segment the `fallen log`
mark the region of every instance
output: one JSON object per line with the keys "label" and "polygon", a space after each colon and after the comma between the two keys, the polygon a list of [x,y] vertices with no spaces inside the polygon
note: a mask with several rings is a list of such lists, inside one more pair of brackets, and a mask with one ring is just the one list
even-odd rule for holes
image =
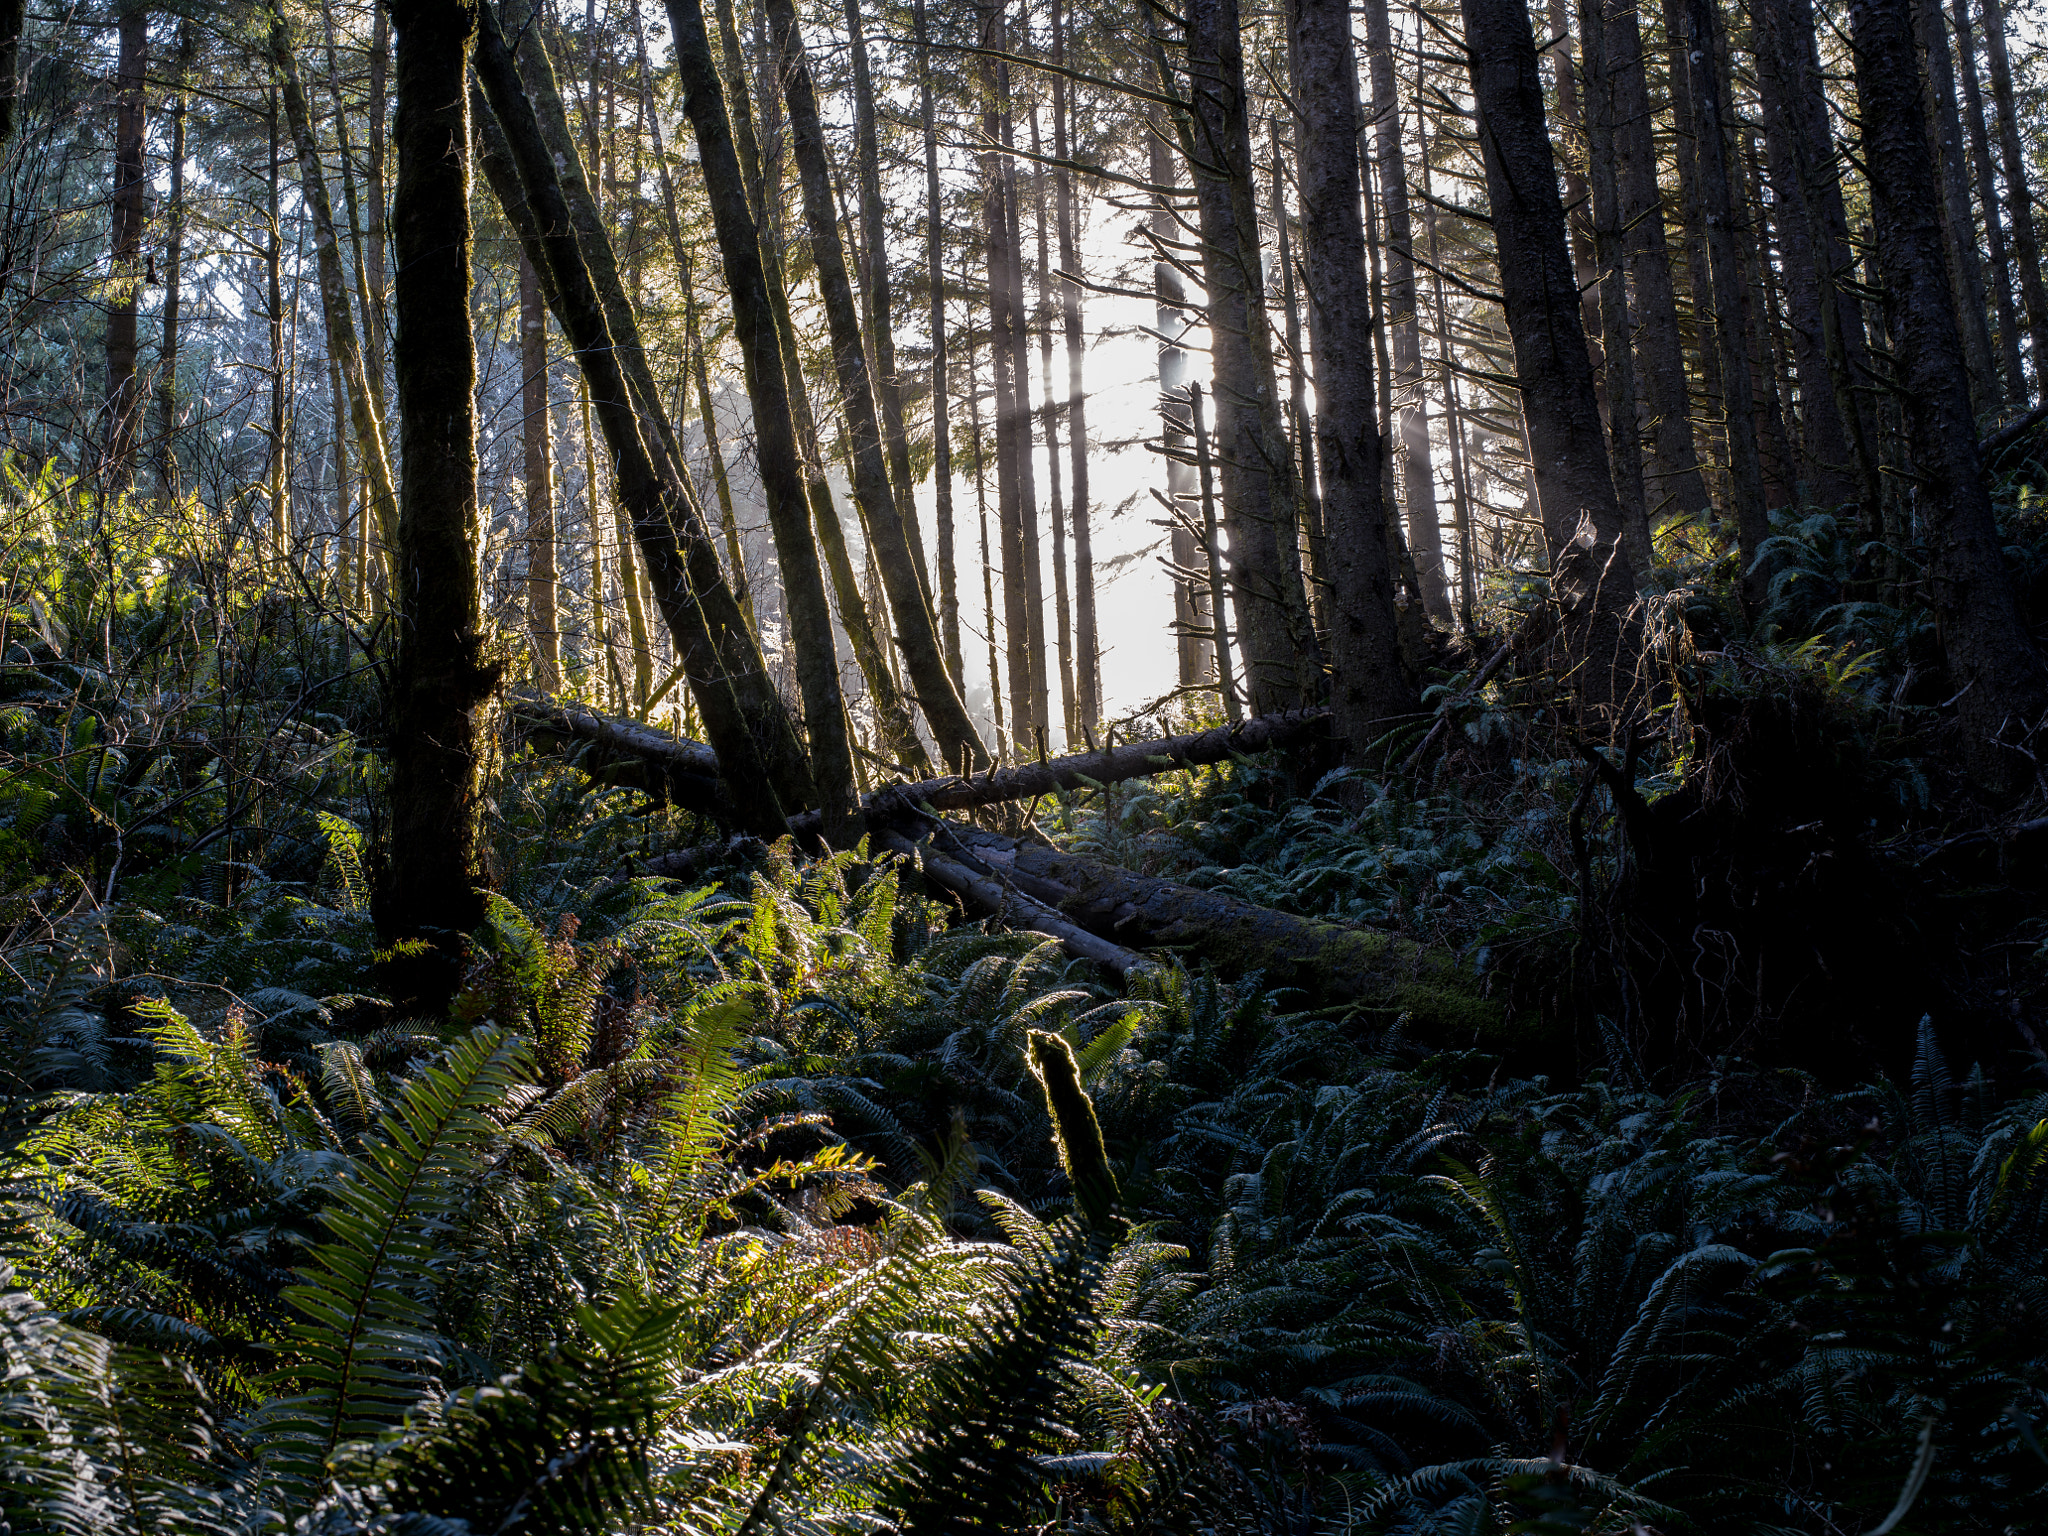
{"label": "fallen log", "polygon": [[1032,898],[1099,938],[1125,946],[1185,950],[1190,958],[1236,973],[1259,972],[1272,984],[1299,988],[1324,1002],[1361,1004],[1381,1011],[1409,1014],[1418,1035],[1440,1045],[1499,1043],[1507,1020],[1499,1004],[1481,995],[1476,976],[1448,952],[1377,930],[1355,928],[1274,911],[1225,893],[1140,875],[1090,858],[948,822],[932,832],[941,855],[978,862],[1005,886]]}
{"label": "fallen log", "polygon": [[976,870],[926,844],[915,844],[898,832],[886,828],[875,835],[876,844],[909,860],[928,880],[957,895],[1006,926],[1058,939],[1070,954],[1100,962],[1127,977],[1158,962],[1097,935],[991,873]]}
{"label": "fallen log", "polygon": [[[952,775],[888,786],[863,798],[861,809],[867,827],[874,828],[915,816],[919,807],[940,811],[962,810],[1121,782],[1164,772],[1224,762],[1236,756],[1272,750],[1317,736],[1328,727],[1329,711],[1312,709],[1269,714],[1199,732],[1149,739],[963,777]],[[689,793],[700,795],[703,783],[715,784],[719,767],[710,747],[586,710],[529,699],[515,699],[512,714],[530,733],[588,742],[654,766]],[[807,838],[821,831],[822,822],[814,811],[790,817],[789,830]],[[699,803],[678,792],[677,801],[697,810]]]}
{"label": "fallen log", "polygon": [[539,746],[565,749],[578,744],[597,749],[594,760],[585,765],[594,779],[665,797],[687,808],[726,822],[732,819],[732,808],[720,782],[716,753],[708,745],[668,734],[645,725],[530,696],[514,696],[509,702],[510,717],[529,741]]}

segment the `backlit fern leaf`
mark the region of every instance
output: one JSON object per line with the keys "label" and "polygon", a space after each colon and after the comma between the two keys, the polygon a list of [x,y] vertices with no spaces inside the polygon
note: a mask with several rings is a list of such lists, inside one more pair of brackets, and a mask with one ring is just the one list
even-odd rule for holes
{"label": "backlit fern leaf", "polygon": [[302,1314],[285,1339],[296,1360],[270,1385],[279,1395],[257,1417],[256,1436],[264,1460],[287,1485],[304,1490],[319,1481],[342,1445],[374,1437],[405,1414],[417,1399],[441,1348],[429,1325],[437,1274],[437,1240],[487,1144],[499,1134],[489,1113],[528,1070],[524,1049],[494,1029],[480,1028],[457,1043],[444,1061],[414,1076],[369,1136],[323,1217],[333,1241],[319,1245],[285,1298]]}

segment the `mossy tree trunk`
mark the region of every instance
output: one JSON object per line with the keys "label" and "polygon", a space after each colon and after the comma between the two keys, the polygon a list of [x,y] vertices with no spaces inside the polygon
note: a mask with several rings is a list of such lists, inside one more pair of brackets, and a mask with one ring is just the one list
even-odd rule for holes
{"label": "mossy tree trunk", "polygon": [[390,7],[397,32],[395,145],[399,164],[392,217],[396,267],[394,363],[404,449],[397,536],[397,649],[389,708],[390,750],[389,829],[377,895],[377,922],[385,940],[424,940],[428,949],[390,964],[386,987],[412,1006],[438,1007],[457,983],[461,934],[481,920],[485,883],[480,791],[487,732],[482,708],[496,687],[479,612],[476,369],[470,304],[472,233],[469,216],[469,120],[465,73],[478,25],[478,8],[461,0],[399,0]]}

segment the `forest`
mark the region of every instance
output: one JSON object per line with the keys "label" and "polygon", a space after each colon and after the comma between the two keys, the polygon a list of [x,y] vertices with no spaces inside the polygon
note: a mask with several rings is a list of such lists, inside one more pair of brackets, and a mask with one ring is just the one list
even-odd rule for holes
{"label": "forest", "polygon": [[2037,0],[952,0],[0,0],[0,1532],[1162,1536],[1920,1536],[2048,1530],[2048,13]]}

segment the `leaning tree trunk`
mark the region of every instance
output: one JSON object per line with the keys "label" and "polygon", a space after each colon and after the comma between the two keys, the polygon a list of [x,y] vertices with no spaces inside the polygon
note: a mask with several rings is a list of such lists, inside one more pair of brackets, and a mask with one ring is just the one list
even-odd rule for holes
{"label": "leaning tree trunk", "polygon": [[[556,177],[556,163],[491,14],[486,10],[477,74],[489,101],[485,165],[506,214],[527,249],[548,300],[583,369],[587,394],[610,447],[620,506],[625,508],[647,561],[652,583],[706,724],[734,772],[733,796],[756,827],[775,825],[783,804],[805,802],[813,792],[803,751],[724,575],[700,512],[663,458],[641,437],[632,394]],[[601,567],[603,538],[595,477],[586,434],[587,495],[594,568]]]}
{"label": "leaning tree trunk", "polygon": [[423,939],[431,947],[419,960],[394,962],[388,984],[415,1006],[441,1003],[457,982],[462,934],[482,920],[485,884],[480,788],[488,734],[482,707],[495,689],[498,670],[486,659],[476,560],[478,511],[474,341],[471,316],[470,142],[465,73],[478,13],[458,0],[401,0],[390,7],[397,32],[397,180],[392,218],[396,266],[394,361],[404,453],[398,524],[397,641],[390,705],[390,824],[378,894],[378,926],[386,940]]}
{"label": "leaning tree trunk", "polygon": [[1371,82],[1375,153],[1380,180],[1385,242],[1384,288],[1388,327],[1392,334],[1392,391],[1399,404],[1398,436],[1400,444],[1408,540],[1426,611],[1441,624],[1451,622],[1423,381],[1408,185],[1391,36],[1389,0],[1365,0],[1367,56]]}
{"label": "leaning tree trunk", "polygon": [[860,0],[844,0],[855,112],[854,128],[864,290],[868,312],[868,332],[874,358],[874,390],[886,447],[890,480],[928,619],[933,603],[932,583],[915,506],[913,476],[893,334],[894,312],[880,167],[875,103]]}
{"label": "leaning tree trunk", "polygon": [[1230,569],[1242,665],[1253,713],[1297,706],[1319,692],[1321,657],[1310,619],[1300,564],[1295,493],[1265,310],[1258,219],[1253,189],[1240,14],[1237,0],[1191,0],[1187,7],[1187,67],[1190,101],[1184,154],[1192,171],[1200,220],[1217,420],[1216,447],[1222,471]]}
{"label": "leaning tree trunk", "polygon": [[1912,0],[1851,0],[1850,13],[1857,91],[1881,272],[1897,322],[1893,341],[1899,387],[1916,456],[1920,511],[1932,550],[1931,587],[1973,772],[1993,786],[2018,781],[2032,760],[2014,750],[2019,739],[2038,725],[2048,701],[2048,671],[2035,647],[2006,570],[1974,424],[1967,369],[1946,271],[1938,175],[1930,150],[1917,67]]}
{"label": "leaning tree trunk", "polygon": [[1512,340],[1544,535],[1552,566],[1552,592],[1582,701],[1597,717],[1629,692],[1619,675],[1625,615],[1636,585],[1624,547],[1621,509],[1616,499],[1583,330],[1528,12],[1519,0],[1462,0],[1469,64],[1507,323]]}
{"label": "leaning tree trunk", "polygon": [[910,688],[931,727],[943,759],[960,770],[988,758],[947,669],[899,502],[891,490],[881,422],[877,420],[873,379],[868,368],[856,304],[839,237],[836,203],[817,102],[791,0],[766,0],[782,61],[782,75],[817,280],[825,304],[840,397],[850,437],[853,489],[896,625],[896,638],[909,675]]}
{"label": "leaning tree trunk", "polygon": [[1351,79],[1356,73],[1346,0],[1291,0],[1293,95],[1303,111],[1299,128],[1299,179],[1305,280],[1312,325],[1329,599],[1329,652],[1335,725],[1357,763],[1393,718],[1414,710],[1416,700],[1404,674],[1388,547],[1373,357],[1373,312],[1369,302],[1361,205],[1359,133]]}
{"label": "leaning tree trunk", "polygon": [[105,330],[105,355],[107,372],[104,487],[115,494],[128,488],[134,480],[136,443],[141,421],[141,387],[137,369],[137,314],[143,280],[142,237],[147,218],[150,189],[143,160],[147,126],[148,8],[129,0],[119,13],[114,167],[111,206],[109,297]]}
{"label": "leaning tree trunk", "polygon": [[811,514],[778,330],[756,225],[699,0],[667,0],[684,108],[693,128],[720,249],[755,424],[756,459],[776,544],[826,837],[837,839],[853,809],[854,779],[851,743],[839,681],[830,612],[811,528]]}

